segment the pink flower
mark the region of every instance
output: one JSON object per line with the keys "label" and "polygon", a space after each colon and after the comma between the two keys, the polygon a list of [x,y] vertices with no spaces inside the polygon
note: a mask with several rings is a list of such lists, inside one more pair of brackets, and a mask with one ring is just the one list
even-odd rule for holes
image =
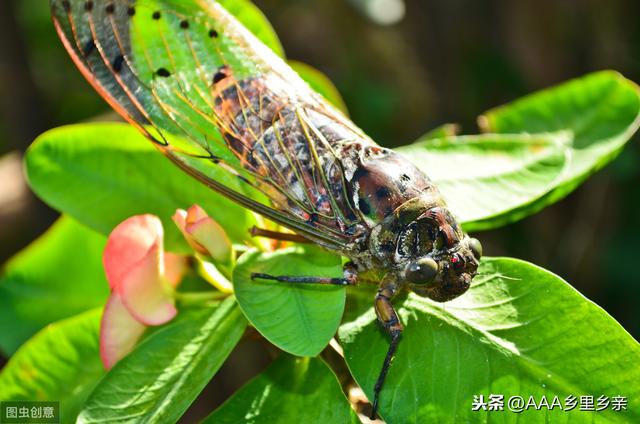
{"label": "pink flower", "polygon": [[233,254],[232,244],[225,231],[218,223],[208,216],[204,209],[197,205],[193,205],[186,211],[179,208],[173,216],[174,221],[188,242],[195,251],[203,255],[210,256],[215,260],[224,263],[230,262]]}
{"label": "pink flower", "polygon": [[158,217],[149,214],[134,216],[124,221],[113,230],[108,239],[103,258],[106,275],[111,289],[111,294],[104,311],[101,324],[100,339],[100,353],[104,365],[108,370],[120,359],[130,352],[143,333],[147,326],[161,325],[173,319],[177,312],[173,295],[173,290],[180,280],[186,268],[186,258],[163,252],[163,227]]}

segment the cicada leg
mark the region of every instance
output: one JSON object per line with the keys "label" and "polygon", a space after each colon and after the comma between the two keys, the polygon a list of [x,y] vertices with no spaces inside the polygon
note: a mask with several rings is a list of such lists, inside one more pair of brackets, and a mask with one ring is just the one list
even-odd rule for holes
{"label": "cicada leg", "polygon": [[333,285],[338,285],[342,286],[355,285],[357,281],[357,269],[353,263],[349,262],[343,267],[343,277],[341,278],[324,277],[302,276],[277,276],[261,273],[251,273],[251,280],[257,279],[270,280],[296,284],[310,284]]}
{"label": "cicada leg", "polygon": [[374,305],[378,321],[382,327],[390,336],[391,340],[382,367],[375,384],[374,389],[374,396],[370,418],[374,420],[376,416],[377,412],[380,393],[402,334],[403,328],[402,324],[390,300],[396,295],[398,289],[395,281],[387,281],[383,280],[376,295]]}
{"label": "cicada leg", "polygon": [[289,241],[300,243],[311,243],[309,240],[297,234],[289,233],[278,232],[260,228],[254,226],[249,230],[251,237],[262,237],[269,238],[274,240]]}

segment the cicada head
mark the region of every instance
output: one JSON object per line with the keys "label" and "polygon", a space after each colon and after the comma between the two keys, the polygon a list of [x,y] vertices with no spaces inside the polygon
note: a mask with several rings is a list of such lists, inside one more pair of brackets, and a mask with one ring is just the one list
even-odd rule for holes
{"label": "cicada head", "polygon": [[393,263],[397,280],[416,294],[441,302],[448,301],[461,295],[469,288],[472,280],[476,275],[482,253],[482,248],[480,242],[464,233],[442,200],[431,194],[413,199],[402,205],[381,224],[380,230],[374,233],[374,248],[384,263]]}
{"label": "cicada head", "polygon": [[439,302],[444,302],[456,298],[468,290],[472,280],[477,273],[481,251],[480,243],[477,239],[466,236],[451,250],[440,252],[433,252],[427,255],[410,261],[405,265],[403,278],[410,290],[417,294]]}

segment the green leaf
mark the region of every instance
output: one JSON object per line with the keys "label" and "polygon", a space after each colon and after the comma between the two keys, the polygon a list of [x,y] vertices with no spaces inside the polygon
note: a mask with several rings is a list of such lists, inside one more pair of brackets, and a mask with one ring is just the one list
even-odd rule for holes
{"label": "green leaf", "polygon": [[307,82],[311,87],[313,89],[320,94],[334,106],[342,111],[348,116],[348,109],[343,99],[338,90],[329,78],[325,74],[311,66],[302,62],[289,60],[288,63],[298,74],[301,78]]}
{"label": "green leaf", "polygon": [[319,358],[297,358],[283,354],[266,370],[243,387],[207,418],[203,422],[212,424],[261,423],[275,424],[280,423],[350,423],[351,409],[334,374]]}
{"label": "green leaf", "polygon": [[[557,276],[543,269],[519,260],[504,258],[487,258],[482,261],[479,275],[468,292],[453,301],[440,304],[410,294],[404,303],[396,301],[405,330],[381,394],[380,411],[387,423],[456,422],[513,422],[517,419],[523,422],[566,421],[568,415],[578,422],[593,422],[595,413],[602,422],[639,422],[640,416],[640,346],[614,319]],[[365,313],[345,323],[339,332],[348,366],[371,400],[374,383],[388,346],[388,340],[379,328],[373,311],[370,307]],[[615,412],[610,409],[599,412],[529,410],[517,415],[513,414],[471,410],[473,395],[503,394],[506,400],[510,395],[533,396],[539,401],[543,394],[551,401],[557,394],[563,401],[566,395],[627,396],[629,403],[627,411]]]}
{"label": "green leaf", "polygon": [[284,58],[285,55],[283,48],[275,31],[268,20],[260,10],[251,2],[247,0],[217,0],[220,4],[260,40],[274,51],[279,56]]}
{"label": "green leaf", "polygon": [[589,75],[531,95],[507,105],[491,110],[480,117],[479,121],[485,132],[510,133],[527,133],[566,132],[569,141],[570,161],[565,174],[554,189],[543,199],[537,203],[535,211],[566,196],[590,175],[607,164],[619,154],[625,144],[637,130],[640,123],[640,91],[637,85],[613,71],[604,71]]}
{"label": "green leaf", "polygon": [[220,367],[240,339],[247,324],[233,298],[229,298],[214,308],[209,307],[194,311],[184,312],[173,322],[149,336],[133,352],[123,359],[109,372],[92,393],[78,419],[82,423],[100,423],[114,421],[157,422],[176,422]]}
{"label": "green leaf", "polygon": [[[26,168],[29,182],[35,192],[52,207],[67,213],[83,223],[107,235],[120,222],[133,215],[147,213],[158,215],[164,224],[166,249],[172,251],[190,251],[171,217],[177,208],[186,208],[196,203],[203,207],[209,215],[223,226],[233,240],[239,242],[248,238],[247,229],[256,223],[254,216],[245,209],[217,194],[185,173],[164,157],[136,130],[128,125],[99,123],[68,126],[49,131],[39,137],[29,149],[26,156]],[[229,179],[224,170],[212,169],[212,173],[219,172],[221,181]]]}
{"label": "green leaf", "polygon": [[93,310],[71,318],[54,323],[38,333],[17,351],[0,373],[0,400],[5,401],[19,400],[40,401],[60,401],[61,422],[68,423],[73,422],[86,399],[104,372],[99,356],[98,336],[101,310]]}
{"label": "green leaf", "polygon": [[402,147],[397,150],[426,172],[437,185],[450,208],[468,231],[489,228],[517,219],[529,213],[531,208],[538,208],[536,202],[553,188],[561,178],[566,162],[566,148],[561,135],[489,135],[482,135],[423,139],[411,145]]}
{"label": "green leaf", "polygon": [[109,292],[102,265],[102,253],[106,241],[105,237],[79,224],[70,218],[63,216],[42,236],[6,263],[0,281],[0,348],[7,354],[13,353],[22,343],[47,324],[103,305]]}
{"label": "green leaf", "polygon": [[251,279],[251,273],[264,273],[274,275],[328,277],[343,277],[340,258],[318,248],[310,246],[297,246],[270,253],[264,253],[254,250],[249,251],[240,257],[233,274],[234,290],[240,307],[253,326],[272,343],[284,350],[297,356],[314,356],[320,353],[334,335],[340,323],[345,303],[345,287],[311,284],[297,284]]}
{"label": "green leaf", "polygon": [[460,130],[460,125],[453,123],[448,123],[435,128],[430,131],[422,136],[417,143],[419,143],[424,140],[432,139],[449,137],[453,137],[459,134]]}

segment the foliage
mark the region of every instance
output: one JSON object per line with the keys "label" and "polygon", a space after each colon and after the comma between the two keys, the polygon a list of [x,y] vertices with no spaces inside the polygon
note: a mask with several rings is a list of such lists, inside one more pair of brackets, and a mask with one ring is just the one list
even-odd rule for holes
{"label": "foliage", "polygon": [[247,252],[240,258],[233,275],[234,290],[241,308],[254,327],[259,331],[271,342],[287,352],[302,356],[316,356],[321,352],[336,332],[345,306],[345,287],[309,285],[292,290],[290,285],[250,279],[250,273],[254,272],[275,275],[310,275],[322,277],[342,277],[342,268],[339,258],[317,248],[303,248],[299,247],[279,250],[273,253],[262,253],[256,250]]}
{"label": "foliage", "polygon": [[308,357],[298,358],[283,354],[264,372],[251,381],[204,421],[205,423],[216,424],[227,423],[232,424],[252,420],[271,423],[316,422],[349,423],[352,412],[333,373],[321,359]]}
{"label": "foliage", "polygon": [[242,335],[246,324],[233,298],[229,298],[220,304],[194,310],[184,310],[180,318],[150,336],[132,353],[115,366],[92,393],[78,419],[80,423],[102,422],[126,418],[132,420],[154,422],[175,422],[183,413],[220,367]]}
{"label": "foliage", "polygon": [[52,324],[43,329],[20,348],[5,367],[0,375],[0,398],[4,401],[18,400],[49,401],[53,399],[60,402],[61,410],[61,419],[65,422],[72,422],[82,408],[88,396],[105,372],[99,358],[98,334],[101,311],[94,309]]}
{"label": "foliage", "polygon": [[[317,357],[337,331],[351,375],[369,397],[389,341],[376,325],[371,305],[372,287],[343,288],[297,287],[280,283],[250,281],[249,272],[266,272],[294,275],[340,276],[341,259],[314,248],[293,247],[266,254],[258,245],[242,254],[231,274],[236,294],[221,302],[181,303],[178,319],[147,335],[137,348],[105,375],[99,363],[97,341],[99,312],[93,309],[104,302],[107,287],[99,261],[106,234],[129,215],[152,212],[164,220],[168,250],[185,252],[189,249],[170,219],[175,210],[198,203],[225,228],[235,243],[249,243],[247,229],[260,219],[183,175],[134,130],[120,123],[72,125],[45,133],[30,148],[25,163],[31,187],[48,204],[65,214],[47,234],[8,263],[0,281],[0,346],[10,354],[29,337],[0,374],[0,400],[24,398],[61,400],[64,421],[96,422],[126,420],[174,422],[183,414],[240,340],[248,323],[282,351],[306,357],[298,359],[285,354],[208,417],[210,422],[276,422],[348,422],[354,419],[331,367]],[[616,321],[557,276],[526,262],[505,258],[485,258],[469,293],[443,306],[410,294],[396,303],[407,328],[381,397],[380,415],[389,423],[489,420],[470,411],[472,395],[490,393],[565,396],[569,394],[624,395],[631,400],[627,411],[601,413],[598,418],[608,421],[640,421],[640,380],[636,365],[640,360],[640,346]],[[495,228],[525,217],[562,198],[619,153],[640,123],[640,97],[637,87],[616,73],[602,71],[487,112],[481,119],[488,134],[456,136],[445,128],[400,149],[435,180],[468,231]],[[277,53],[283,51],[267,21],[247,2],[233,11]],[[345,106],[328,80],[304,65],[294,65],[312,86],[340,108]],[[570,412],[572,420],[592,421],[593,413]],[[542,420],[544,412],[529,411],[530,420]],[[491,415],[492,420],[511,421],[512,415]]]}
{"label": "foliage", "polygon": [[[51,322],[72,316],[87,310],[103,306],[108,294],[108,287],[103,274],[101,257],[107,237],[104,237],[66,216],[60,219],[39,239],[6,263],[0,280],[0,350],[11,355],[23,343],[36,332]],[[80,260],[69,252],[82,252],[84,259]]]}
{"label": "foliage", "polygon": [[[480,273],[472,287],[465,295],[443,305],[412,295],[407,298],[399,312],[406,326],[403,341],[398,350],[394,363],[394,372],[389,375],[382,407],[383,411],[392,411],[386,419],[390,423],[444,422],[454,417],[456,421],[493,420],[495,415],[488,411],[476,412],[471,410],[470,403],[473,395],[495,393],[508,397],[518,395],[564,399],[567,395],[588,394],[606,395],[611,398],[623,392],[630,399],[629,412],[622,418],[618,412],[609,410],[599,413],[606,421],[636,421],[638,401],[640,371],[634,364],[640,357],[640,345],[600,308],[587,300],[558,276],[529,263],[509,258],[487,258],[482,261]],[[376,376],[371,370],[379,366],[386,352],[384,337],[378,330],[370,303],[371,296],[365,296],[342,326],[339,335],[345,350],[345,359],[354,377],[368,395],[372,394]],[[572,411],[578,421],[591,422],[591,411]],[[521,413],[521,419],[536,422],[536,416],[545,412],[532,410]],[[554,414],[562,415],[568,412],[556,410]]]}

